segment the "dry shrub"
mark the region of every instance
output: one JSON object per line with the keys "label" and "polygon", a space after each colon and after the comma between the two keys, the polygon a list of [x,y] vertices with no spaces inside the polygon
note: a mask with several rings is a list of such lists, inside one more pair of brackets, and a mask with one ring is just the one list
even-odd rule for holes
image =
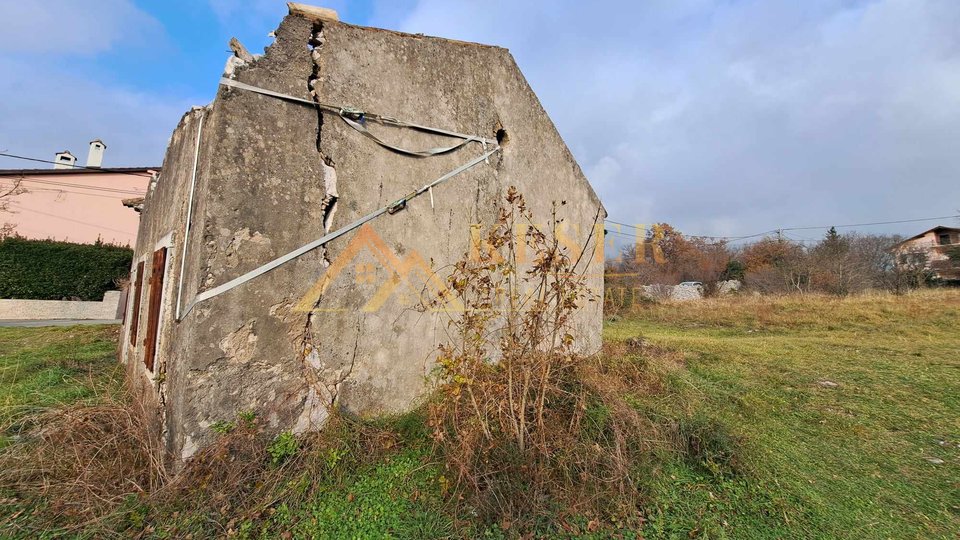
{"label": "dry shrub", "polygon": [[141,412],[126,394],[123,399],[106,396],[96,405],[78,405],[42,414],[30,424],[39,427],[25,433],[24,439],[0,451],[0,491],[7,500],[0,499],[0,508],[7,505],[21,509],[0,518],[0,529],[24,538],[45,534],[108,537],[154,533],[151,523],[161,523],[165,533],[173,537],[234,535],[242,522],[267,520],[279,502],[293,506],[312,497],[316,479],[344,475],[364,464],[373,463],[399,448],[401,437],[396,431],[333,412],[324,430],[294,440],[297,448],[280,462],[269,453],[274,441],[253,414],[242,413],[218,438],[191,458],[176,475],[168,476],[158,458],[160,451]]}
{"label": "dry shrub", "polygon": [[[456,478],[457,497],[466,497],[468,506],[487,520],[529,525],[538,515],[567,507],[569,512],[622,517],[637,514],[636,464],[656,435],[656,428],[624,400],[645,379],[641,369],[627,361],[612,361],[603,356],[583,357],[574,353],[573,318],[577,310],[592,300],[578,266],[583,254],[570,256],[553,234],[558,224],[555,204],[549,232],[539,230],[521,195],[510,187],[498,219],[484,239],[484,248],[457,263],[447,281],[449,287],[433,301],[432,307],[451,310],[451,341],[440,347],[437,373],[440,384],[435,400],[429,405],[429,420],[435,438]],[[532,262],[522,270],[517,261],[520,250],[533,254]]]}
{"label": "dry shrub", "polygon": [[613,372],[612,380],[607,380],[604,384],[617,386],[617,381],[624,381],[630,384],[620,396],[653,396],[663,394],[666,390],[664,383],[668,375],[685,367],[685,359],[681,352],[669,349],[651,342],[641,337],[633,337],[623,341],[604,341],[602,353],[602,363],[608,373]]}
{"label": "dry shrub", "polygon": [[[164,476],[155,439],[150,437],[143,411],[122,397],[105,395],[95,404],[84,403],[40,413],[28,419],[24,424],[40,426],[24,433],[23,440],[0,451],[0,487],[19,501],[33,505],[34,524],[68,531],[90,526],[106,518],[129,496],[150,493],[162,484]],[[0,520],[0,528],[8,526],[15,530],[16,514]]]}
{"label": "dry shrub", "polygon": [[236,507],[251,496],[252,492],[265,484],[268,457],[267,446],[271,440],[262,432],[255,417],[241,414],[233,426],[225,429],[215,442],[204,447],[191,458],[169,483],[153,495],[153,502],[160,507],[166,504],[176,505],[178,511],[200,511],[213,514],[235,515]]}

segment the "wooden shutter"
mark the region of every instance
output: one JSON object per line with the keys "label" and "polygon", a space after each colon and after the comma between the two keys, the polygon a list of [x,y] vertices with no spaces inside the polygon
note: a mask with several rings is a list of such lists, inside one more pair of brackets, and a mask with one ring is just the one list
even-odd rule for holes
{"label": "wooden shutter", "polygon": [[157,338],[160,315],[163,284],[167,251],[165,247],[155,251],[153,255],[152,267],[149,282],[149,300],[147,326],[144,343],[144,364],[151,373],[154,369],[154,361],[156,350]]}
{"label": "wooden shutter", "polygon": [[141,294],[142,280],[144,268],[144,261],[137,264],[135,281],[133,289],[133,306],[130,323],[130,344],[136,346],[136,341],[140,316]]}

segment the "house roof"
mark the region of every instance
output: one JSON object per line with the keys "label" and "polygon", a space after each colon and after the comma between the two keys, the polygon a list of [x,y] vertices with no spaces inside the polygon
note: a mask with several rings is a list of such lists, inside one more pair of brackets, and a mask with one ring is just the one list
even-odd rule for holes
{"label": "house roof", "polygon": [[894,245],[890,249],[896,248],[913,240],[921,238],[931,232],[938,232],[942,231],[953,232],[960,234],[960,228],[949,227],[941,225],[933,227],[906,239]]}
{"label": "house roof", "polygon": [[939,225],[932,228],[922,232],[916,235],[905,240],[904,242],[920,238],[931,232],[939,232],[941,231],[956,232],[960,233],[960,228],[949,227],[941,225]]}
{"label": "house roof", "polygon": [[52,168],[36,169],[0,169],[0,177],[23,176],[50,175],[101,174],[105,173],[120,174],[131,174],[139,176],[150,176],[151,171],[160,171],[162,167],[125,167],[99,168],[75,166],[72,168],[66,168],[56,169]]}

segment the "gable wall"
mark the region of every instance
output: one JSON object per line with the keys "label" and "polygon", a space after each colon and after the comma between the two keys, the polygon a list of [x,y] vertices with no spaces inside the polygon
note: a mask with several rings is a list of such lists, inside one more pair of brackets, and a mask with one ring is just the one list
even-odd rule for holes
{"label": "gable wall", "polygon": [[[311,54],[307,44],[319,26],[298,16],[288,16],[277,32],[277,41],[262,58],[235,71],[238,81],[310,100],[311,78],[322,102],[350,106],[427,125],[494,138],[498,128],[505,129],[509,139],[500,153],[435,189],[432,206],[428,194],[411,201],[403,212],[378,218],[362,233],[358,230],[224,294],[197,305],[179,324],[172,322],[173,302],[167,303],[158,356],[162,383],[139,375],[162,406],[162,428],[174,462],[188,457],[215,436],[209,426],[245,410],[256,411],[267,428],[303,430],[321,427],[331,401],[361,415],[405,410],[422,394],[437,345],[446,339],[446,314],[417,312],[415,288],[424,284],[425,274],[415,271],[374,309],[370,302],[396,275],[389,259],[410,262],[417,256],[440,274],[468,250],[471,224],[491,222],[508,186],[517,186],[540,221],[548,221],[553,201],[566,201],[559,216],[577,227],[568,230],[572,243],[586,244],[591,288],[602,299],[602,250],[594,260],[594,225],[605,217],[600,203],[506,50],[333,23],[323,24],[324,44]],[[320,119],[315,109],[223,86],[205,115],[193,223],[185,264],[183,303],[188,304],[196,293],[225,282],[323,235],[333,171],[339,197],[329,223],[333,231],[455,168],[483,151],[476,143],[448,155],[419,159],[394,154],[360,135],[333,114]],[[158,188],[147,198],[136,258],[146,257],[159,239],[171,233],[166,300],[176,295],[197,114],[189,113],[173,135]],[[600,348],[601,301],[587,305],[577,320],[580,351],[593,352]],[[450,139],[372,124],[370,130],[403,147],[420,148],[448,144]],[[310,294],[341,254],[348,258],[320,296]],[[123,353],[132,370],[137,363],[135,349]],[[370,235],[383,249],[359,246]]]}

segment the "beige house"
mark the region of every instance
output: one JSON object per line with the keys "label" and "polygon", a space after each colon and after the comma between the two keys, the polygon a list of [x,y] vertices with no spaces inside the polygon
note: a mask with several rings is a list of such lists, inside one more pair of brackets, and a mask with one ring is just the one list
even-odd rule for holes
{"label": "beige house", "polygon": [[891,248],[892,252],[896,255],[896,265],[903,266],[921,264],[927,269],[932,270],[938,279],[955,280],[960,279],[960,263],[957,259],[960,255],[960,228],[937,226],[907,239]]}

